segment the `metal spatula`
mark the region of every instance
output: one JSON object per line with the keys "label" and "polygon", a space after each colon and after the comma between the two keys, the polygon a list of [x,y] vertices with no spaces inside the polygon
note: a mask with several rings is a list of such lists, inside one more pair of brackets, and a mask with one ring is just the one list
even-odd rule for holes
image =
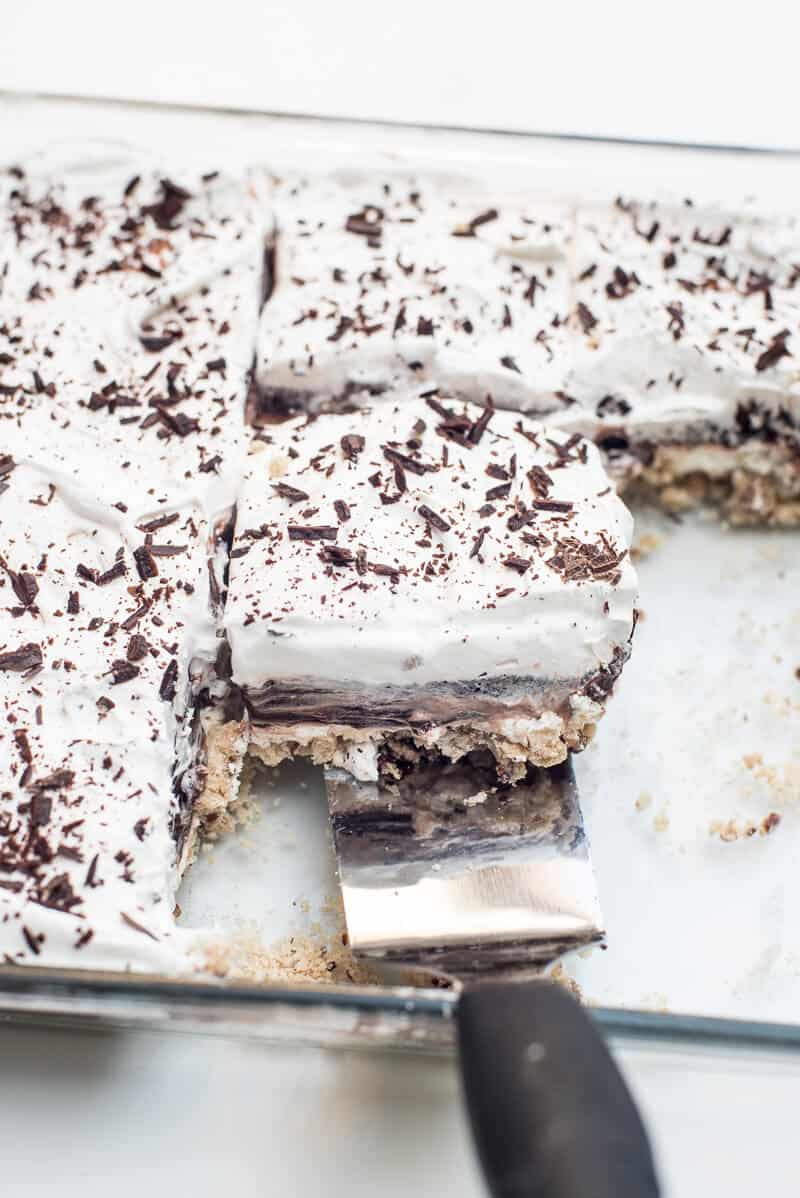
{"label": "metal spatula", "polygon": [[564,988],[542,979],[542,971],[565,952],[601,939],[602,923],[572,765],[530,771],[526,780],[511,787],[499,785],[491,762],[474,753],[466,763],[418,766],[393,783],[360,783],[343,770],[326,769],[326,786],[350,942],[354,953],[371,961],[425,968],[460,984],[457,1018],[462,1081],[476,1143],[491,1194],[510,1198],[651,1198],[659,1193],[647,1136],[629,1093],[597,1030]]}

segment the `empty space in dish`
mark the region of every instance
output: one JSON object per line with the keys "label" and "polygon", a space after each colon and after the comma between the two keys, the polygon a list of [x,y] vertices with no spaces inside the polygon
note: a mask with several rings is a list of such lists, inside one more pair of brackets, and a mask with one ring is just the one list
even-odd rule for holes
{"label": "empty space in dish", "polygon": [[[635,636],[634,652],[594,743],[576,761],[608,934],[608,947],[566,963],[588,1001],[614,1006],[793,1021],[800,991],[800,930],[795,916],[800,880],[796,859],[800,756],[800,539],[793,533],[729,531],[706,513],[675,522],[653,512],[636,511],[643,618]],[[8,162],[38,147],[78,155],[88,139],[145,147],[147,152],[200,159],[208,169],[260,163],[278,170],[293,166],[321,169],[379,164],[478,175],[548,198],[674,194],[734,204],[754,192],[766,208],[791,209],[800,197],[800,163],[794,158],[415,129],[0,96],[0,156]],[[232,836],[202,850],[181,891],[182,926],[219,928],[246,974],[317,983],[346,980],[353,966],[345,949],[321,774],[306,765],[292,765],[272,776],[257,775],[252,792],[254,815]]]}

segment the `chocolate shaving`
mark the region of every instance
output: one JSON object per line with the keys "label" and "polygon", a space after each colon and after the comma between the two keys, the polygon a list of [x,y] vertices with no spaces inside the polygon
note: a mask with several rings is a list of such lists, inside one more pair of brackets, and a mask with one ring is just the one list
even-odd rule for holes
{"label": "chocolate shaving", "polygon": [[350,519],[351,513],[349,506],[344,500],[339,499],[334,501],[333,506],[338,518],[342,523],[346,522]]}
{"label": "chocolate shaving", "polygon": [[315,541],[320,540],[335,541],[338,534],[338,528],[334,526],[312,526],[290,525],[288,527],[289,539],[293,541]]}
{"label": "chocolate shaving", "polygon": [[340,443],[343,452],[346,459],[353,461],[357,459],[358,454],[364,449],[365,443],[364,437],[357,434],[347,434],[341,438]]}
{"label": "chocolate shaving", "polygon": [[499,215],[497,209],[491,208],[479,214],[470,220],[465,224],[457,226],[453,230],[451,235],[457,237],[474,237],[476,229],[485,224],[498,219]]}
{"label": "chocolate shaving", "polygon": [[293,503],[309,499],[309,495],[300,489],[285,483],[270,484],[277,494]]}
{"label": "chocolate shaving", "polygon": [[425,504],[421,504],[417,509],[418,514],[434,528],[441,532],[445,532],[451,529],[451,524]]}
{"label": "chocolate shaving", "polygon": [[38,938],[24,925],[22,925],[21,930],[24,938],[29,948],[35,955],[39,955],[41,951]]}
{"label": "chocolate shaving", "polygon": [[564,513],[572,511],[574,506],[572,502],[568,501],[546,500],[537,500],[532,502],[532,506],[535,510]]}
{"label": "chocolate shaving", "polygon": [[112,685],[117,685],[128,682],[139,675],[139,668],[126,660],[119,659],[113,662],[109,672],[112,676]]}
{"label": "chocolate shaving", "polygon": [[598,323],[597,319],[585,303],[581,302],[577,304],[576,313],[583,329],[584,334],[589,334]]}
{"label": "chocolate shaving", "polygon": [[50,821],[52,812],[52,797],[44,792],[33,794],[30,802],[29,809],[31,824],[35,827],[43,827],[48,825]]}
{"label": "chocolate shaving", "polygon": [[158,575],[158,567],[149,544],[134,548],[133,556],[140,579],[145,581]]}
{"label": "chocolate shaving", "polygon": [[501,560],[502,564],[507,567],[514,570],[520,574],[524,574],[530,567],[532,563],[530,559],[525,559],[515,555],[511,555]]}
{"label": "chocolate shaving", "polygon": [[480,415],[472,425],[467,435],[467,439],[471,445],[477,445],[481,440],[486,430],[494,415],[494,408],[490,396],[487,396],[487,403]]}
{"label": "chocolate shaving", "polygon": [[142,207],[142,214],[151,216],[160,229],[169,231],[175,228],[175,220],[179,216],[188,200],[191,199],[191,194],[168,179],[161,179],[161,196],[158,202]]}
{"label": "chocolate shaving", "polygon": [[390,462],[394,464],[398,464],[405,469],[417,475],[423,475],[429,472],[435,472],[438,467],[420,461],[387,445],[381,447],[384,457]]}
{"label": "chocolate shaving", "polygon": [[27,788],[38,791],[50,789],[61,789],[73,785],[75,775],[73,770],[66,768],[62,768],[31,782]]}
{"label": "chocolate shaving", "polygon": [[380,244],[384,214],[382,209],[374,205],[366,204],[361,211],[348,216],[345,223],[345,230],[356,235],[366,237],[368,244],[375,249]]}
{"label": "chocolate shaving", "polygon": [[13,590],[22,605],[28,607],[32,605],[39,589],[37,580],[32,574],[25,572],[16,573],[7,569]]}
{"label": "chocolate shaving", "polygon": [[504,499],[508,498],[511,488],[511,483],[509,482],[489,489],[485,495],[485,500],[490,501]]}
{"label": "chocolate shaving", "polygon": [[533,492],[538,498],[546,498],[553,484],[553,480],[542,467],[535,465],[531,467],[526,476]]}
{"label": "chocolate shaving", "polygon": [[769,346],[759,356],[755,364],[755,369],[760,373],[775,365],[783,356],[792,356],[786,344],[791,330],[785,329],[775,335]]}
{"label": "chocolate shaving", "polygon": [[104,586],[117,579],[125,576],[126,570],[124,561],[118,560],[107,570],[96,577],[95,581],[97,586]]}
{"label": "chocolate shaving", "polygon": [[14,740],[17,749],[23,762],[28,765],[32,763],[33,757],[27,733],[24,729],[18,729],[14,731]]}
{"label": "chocolate shaving", "polygon": [[142,346],[147,352],[157,353],[162,351],[170,346],[175,339],[174,335],[168,333],[160,335],[140,335],[139,339]]}
{"label": "chocolate shaving", "polygon": [[172,513],[163,515],[155,518],[146,523],[137,525],[138,529],[146,533],[151,533],[172,523],[179,519],[179,513]]}
{"label": "chocolate shaving", "polygon": [[489,530],[487,526],[479,530],[473,541],[473,544],[470,553],[470,558],[477,557],[480,553],[481,548],[486,534]]}
{"label": "chocolate shaving", "polygon": [[140,634],[134,634],[129,640],[126,652],[127,661],[134,662],[141,660],[147,655],[149,647],[146,638]]}
{"label": "chocolate shaving", "polygon": [[121,917],[124,922],[133,929],[147,936],[151,939],[157,942],[159,938],[155,934],[125,912],[120,912]]}
{"label": "chocolate shaving", "polygon": [[34,643],[27,643],[14,650],[0,653],[0,670],[22,673],[42,666],[43,662],[41,647]]}
{"label": "chocolate shaving", "polygon": [[167,666],[162,677],[159,689],[159,696],[162,700],[171,702],[175,698],[178,669],[178,665],[177,660],[173,658]]}
{"label": "chocolate shaving", "polygon": [[323,545],[319,554],[323,560],[337,566],[349,566],[353,564],[354,560],[354,554],[347,548],[336,545]]}

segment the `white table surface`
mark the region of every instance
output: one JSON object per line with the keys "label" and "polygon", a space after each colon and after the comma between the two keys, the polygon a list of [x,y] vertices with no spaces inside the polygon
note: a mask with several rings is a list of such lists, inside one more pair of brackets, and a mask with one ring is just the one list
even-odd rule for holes
{"label": "white table surface", "polygon": [[[31,0],[4,9],[0,49],[0,88],[520,129],[769,146],[799,146],[795,65],[800,21],[796,7],[767,0],[746,11],[721,3],[554,5],[497,0],[483,6],[414,0],[398,5],[293,0],[207,4],[144,0],[122,7],[90,0]],[[432,1195],[481,1195],[451,1062],[289,1048],[148,1032],[95,1033],[0,1027],[0,1155],[5,1192],[85,1198],[182,1192],[200,1198],[220,1195]],[[791,1166],[800,1060],[763,1057],[744,1064],[722,1053],[701,1056],[634,1046],[620,1049],[618,1057],[650,1122],[670,1198],[796,1194]]]}

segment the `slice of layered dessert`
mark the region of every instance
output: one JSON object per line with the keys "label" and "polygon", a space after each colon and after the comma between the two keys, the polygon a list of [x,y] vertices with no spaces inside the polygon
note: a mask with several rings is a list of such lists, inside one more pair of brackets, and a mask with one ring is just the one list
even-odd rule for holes
{"label": "slice of layered dessert", "polygon": [[592,437],[605,451],[613,471],[624,483],[637,479],[669,507],[678,508],[706,499],[721,503],[731,523],[797,524],[800,520],[800,372],[796,355],[800,344],[800,226],[794,218],[769,217],[746,210],[724,211],[683,204],[652,203],[618,200],[616,205],[579,209],[574,240],[572,363],[565,389],[572,402],[563,423]]}
{"label": "slice of layered dessert", "polygon": [[0,961],[73,967],[173,969],[183,954],[173,921],[174,892],[190,846],[192,799],[201,790],[194,708],[213,664],[216,631],[208,599],[209,528],[201,508],[181,505],[161,484],[146,490],[140,478],[122,470],[105,478],[101,459],[84,449],[83,478],[7,456],[0,459],[3,538],[0,559]]}
{"label": "slice of layered dessert", "polygon": [[250,723],[250,751],[271,765],[293,754],[342,765],[362,779],[393,771],[421,752],[457,759],[474,750],[490,750],[506,780],[520,777],[529,762],[551,766],[587,743],[629,652],[637,585],[629,554],[632,519],[610,484],[597,449],[584,440],[488,407],[482,408],[433,393],[424,398],[400,395],[347,414],[296,417],[255,441],[239,498],[225,622],[232,653],[232,672]]}
{"label": "slice of layered dessert", "polygon": [[217,665],[230,514],[249,436],[244,419],[262,284],[264,206],[246,181],[187,173],[175,180],[133,158],[86,150],[79,159],[12,170],[0,182],[0,519],[0,944],[2,959],[14,963],[169,970],[178,967],[184,951],[172,917],[176,884],[200,820],[223,808],[235,792],[235,772],[244,746],[229,723],[220,742],[208,702],[218,691]]}
{"label": "slice of layered dessert", "polygon": [[326,178],[288,177],[277,184],[272,201],[277,219],[271,295],[262,317],[258,362],[261,402],[266,413],[358,401],[399,386],[441,386],[460,397],[481,402],[490,392],[498,405],[539,412],[558,406],[553,396],[563,384],[568,310],[569,210],[561,206],[493,192],[472,180],[394,175],[343,173]]}

